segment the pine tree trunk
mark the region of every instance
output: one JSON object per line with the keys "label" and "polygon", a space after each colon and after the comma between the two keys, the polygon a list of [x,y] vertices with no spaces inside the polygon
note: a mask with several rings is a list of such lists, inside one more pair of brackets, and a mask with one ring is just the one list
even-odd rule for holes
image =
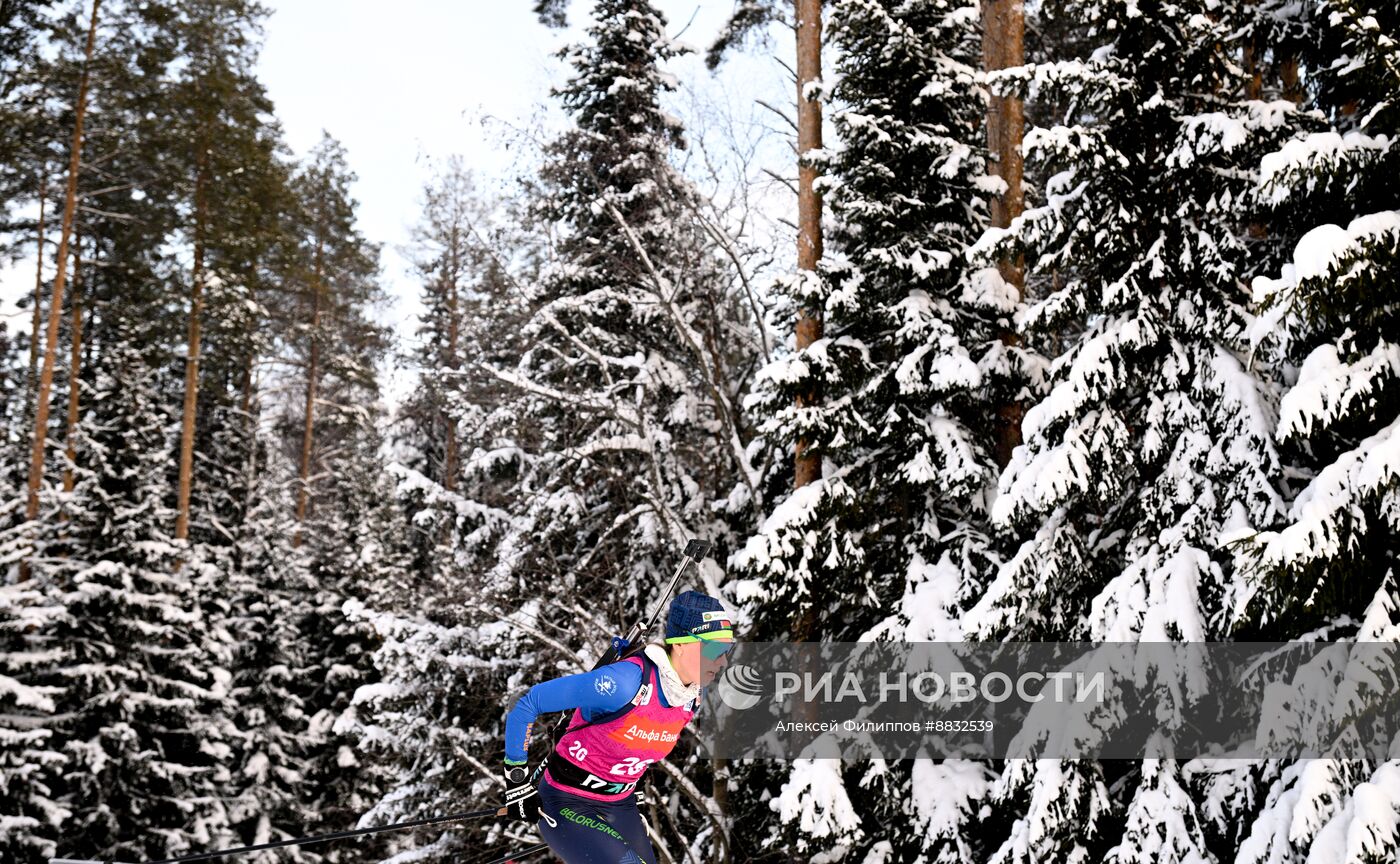
{"label": "pine tree trunk", "polygon": [[[1001,195],[993,196],[989,204],[992,227],[1005,228],[1024,210],[1022,187],[1023,159],[1020,150],[1023,135],[1024,109],[1021,98],[989,95],[987,119],[988,149],[991,160],[991,173],[1005,181],[1006,189]],[[987,71],[1019,66],[1024,62],[1024,12],[1021,0],[985,0],[983,7],[983,63]],[[1012,400],[997,407],[995,456],[999,467],[1003,468],[1009,463],[1014,448],[1021,443],[1021,424],[1024,408],[1019,402]],[[1018,255],[999,262],[998,268],[1002,278],[1017,289],[1018,297],[1024,295],[1024,259]],[[1019,344],[1019,337],[1009,324],[998,333],[1001,342],[1008,347]]]}
{"label": "pine tree trunk", "polygon": [[47,175],[40,182],[39,212],[37,231],[36,275],[34,292],[30,351],[29,382],[31,394],[37,386],[39,370],[39,352],[40,332],[42,325],[42,301],[43,267],[45,240],[45,221],[47,197]]}
{"label": "pine tree trunk", "polygon": [[[807,85],[821,80],[821,0],[797,0],[797,80],[798,152],[799,166],[797,264],[800,278],[814,278],[823,250],[821,223],[822,202],[815,189],[816,169],[805,157],[822,146],[821,110],[819,100],[807,98]],[[821,478],[821,459],[807,453],[810,442],[800,438],[796,446],[794,470],[794,488],[799,489]],[[815,343],[822,335],[822,311],[804,306],[799,307],[796,325],[796,347],[799,352]],[[810,600],[801,604],[792,624],[792,641],[808,642],[816,629],[816,607]],[[796,398],[798,408],[816,404],[820,395],[812,389]],[[797,719],[810,722],[814,715],[814,703],[804,703],[796,709]],[[805,856],[791,859],[794,863],[805,860]]]}
{"label": "pine tree trunk", "polygon": [[297,526],[293,541],[293,546],[299,548],[303,539],[303,529],[309,498],[310,478],[314,436],[314,412],[319,364],[319,328],[320,324],[323,269],[323,247],[318,228],[314,282],[312,288],[313,304],[310,333],[310,347],[306,386],[304,426],[299,471],[299,479],[296,512]]}
{"label": "pine tree trunk", "polygon": [[198,397],[205,245],[205,229],[207,213],[206,191],[208,168],[208,148],[202,135],[196,159],[196,177],[194,197],[195,221],[191,305],[188,327],[185,384],[182,418],[177,514],[174,539],[181,540],[187,539],[189,534],[193,455]]}
{"label": "pine tree trunk", "polygon": [[[822,202],[814,187],[816,169],[805,157],[822,146],[821,109],[818,99],[808,98],[807,85],[819,81],[821,76],[821,0],[797,0],[797,100],[799,165],[797,263],[798,270],[815,274],[823,249],[821,223]],[[799,310],[796,325],[796,348],[800,352],[822,338],[822,310],[804,307]],[[796,444],[794,486],[799,489],[821,477],[821,459],[807,454],[809,442],[800,439]],[[798,407],[815,404],[819,395],[809,391],[796,399]]]}
{"label": "pine tree trunk", "polygon": [[83,332],[82,317],[81,244],[75,236],[72,288],[70,332],[71,339],[68,400],[65,439],[66,464],[63,473],[62,487],[65,492],[71,492],[75,486],[74,468],[77,456],[77,438],[80,415],[80,379],[82,364]]}
{"label": "pine tree trunk", "polygon": [[[63,298],[67,276],[66,261],[70,244],[77,199],[77,188],[81,159],[83,121],[85,116],[90,67],[101,0],[94,0],[87,37],[84,60],[75,107],[75,125],[72,143],[63,217],[57,257],[57,267],[48,318],[43,361],[36,396],[35,424],[28,481],[26,519],[32,521],[37,517],[39,508],[39,491],[42,485],[52,389]],[[22,569],[20,578],[28,578],[27,569]]]}

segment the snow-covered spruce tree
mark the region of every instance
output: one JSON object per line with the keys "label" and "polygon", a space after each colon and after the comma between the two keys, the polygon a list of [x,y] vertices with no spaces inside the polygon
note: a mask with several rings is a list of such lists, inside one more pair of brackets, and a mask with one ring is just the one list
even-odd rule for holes
{"label": "snow-covered spruce tree", "polygon": [[[493,566],[496,545],[512,526],[510,506],[535,432],[518,424],[515,409],[518,390],[488,372],[489,367],[513,365],[520,357],[522,329],[529,312],[522,286],[532,283],[534,239],[508,201],[486,200],[472,185],[471,176],[454,160],[427,186],[416,240],[425,311],[418,330],[423,341],[414,352],[419,384],[399,410],[394,427],[397,463],[390,466],[408,520],[413,561],[396,593],[381,592],[351,615],[374,629],[380,643],[373,656],[380,680],[356,692],[356,734],[362,751],[394,772],[390,787],[365,818],[378,824],[479,808],[500,796],[494,768],[501,741],[502,706],[522,681],[521,645],[531,639],[518,628],[534,626],[541,600],[517,595],[511,586],[483,593],[479,574]],[[386,852],[413,846],[416,861],[454,861],[467,849],[507,842],[495,822],[453,826],[429,843],[396,840]],[[501,610],[511,610],[511,624],[497,618]],[[453,444],[456,466],[448,471]]]}
{"label": "snow-covered spruce tree", "polygon": [[[302,783],[302,804],[308,809],[308,830],[333,830],[350,826],[388,790],[391,772],[377,760],[358,752],[356,691],[380,680],[372,655],[382,641],[370,624],[347,613],[356,604],[374,598],[382,585],[402,584],[408,560],[403,515],[397,505],[392,482],[380,457],[381,438],[370,416],[344,418],[344,427],[337,431],[336,455],[324,459],[328,478],[318,489],[316,510],[305,526],[305,565],[312,593],[309,612],[301,623],[309,654],[305,666],[312,688],[305,698],[307,761]],[[367,853],[363,845],[324,850],[327,861],[361,860]],[[390,838],[375,838],[373,848]]]}
{"label": "snow-covered spruce tree", "polygon": [[415,556],[411,582],[400,592],[398,608],[410,609],[446,624],[464,620],[457,569],[490,560],[493,540],[501,536],[509,516],[500,508],[517,473],[519,449],[510,438],[510,414],[499,411],[516,392],[482,367],[512,365],[522,352],[521,330],[528,314],[523,288],[528,277],[511,272],[520,267],[528,274],[528,243],[505,201],[485,195],[458,157],[449,160],[424,189],[422,212],[414,234],[414,256],[424,309],[410,360],[417,374],[417,386],[398,409],[394,430],[399,488],[412,525]]}
{"label": "snow-covered spruce tree", "polygon": [[522,424],[536,424],[543,434],[524,499],[531,502],[506,545],[524,543],[520,553],[503,556],[502,576],[514,568],[569,575],[581,592],[590,582],[613,583],[613,603],[601,620],[623,621],[622,609],[638,609],[673,563],[680,543],[690,535],[729,539],[711,504],[750,479],[738,425],[736,393],[750,346],[742,307],[727,287],[691,213],[699,195],[669,163],[671,150],[683,144],[679,122],[662,110],[659,99],[675,85],[660,66],[679,52],[664,34],[664,18],[646,1],[606,0],[596,7],[588,41],[566,53],[574,74],[557,93],[576,125],[547,147],[539,215],[556,223],[561,237],[554,262],[535,285],[537,310],[526,328],[529,345],[515,368],[497,371],[520,391]]}
{"label": "snow-covered spruce tree", "polygon": [[[959,617],[996,561],[987,524],[997,469],[993,455],[995,406],[1031,365],[996,339],[998,317],[1010,318],[1018,299],[993,268],[971,269],[964,254],[986,224],[986,163],[978,131],[986,107],[978,78],[981,50],[976,6],[952,0],[889,3],[872,0],[842,0],[832,4],[828,35],[839,59],[832,99],[839,142],[823,160],[821,187],[830,210],[829,255],[819,279],[783,283],[794,304],[815,302],[823,308],[824,338],[767,366],[753,405],[765,419],[765,441],[787,454],[801,437],[826,461],[822,478],[788,494],[734,561],[745,570],[741,591],[765,634],[782,635],[797,609],[813,609],[814,633],[830,639],[960,640]],[[889,861],[972,861],[977,849],[968,827],[990,780],[981,766],[895,762],[797,767],[777,796],[782,817],[804,817],[785,843],[797,854],[838,844]],[[817,405],[795,407],[797,394],[815,389],[822,397]],[[928,784],[936,784],[949,799],[938,802]]]}
{"label": "snow-covered spruce tree", "polygon": [[[1047,391],[1023,418],[1023,441],[1000,480],[992,518],[1020,543],[963,621],[976,638],[1200,641],[1223,636],[1230,557],[1217,547],[1221,530],[1241,523],[1270,524],[1281,515],[1271,393],[1248,368],[1245,220],[1252,216],[1250,171],[1299,121],[1293,103],[1249,100],[1230,37],[1242,19],[1239,5],[1190,2],[1146,9],[1109,2],[1048,3],[1039,14],[1067,37],[1026,68],[991,74],[993,88],[1017,89],[1054,106],[1025,136],[1025,151],[1039,199],[1006,230],[989,230],[972,252],[975,261],[1024,252],[1033,302],[1022,323],[1027,340],[1053,357]],[[991,860],[1013,864],[1106,857],[1111,862],[1211,860],[1213,841],[1177,762],[1165,759],[1139,767],[1081,762],[1008,763],[993,797],[1012,828]]]}
{"label": "snow-covered spruce tree", "polygon": [[[17,563],[29,548],[24,531],[0,532],[0,815],[0,857],[21,864],[39,864],[52,856],[67,813],[55,798],[66,756],[53,716],[59,691],[35,683],[35,671],[63,662],[63,649],[52,641],[50,628],[63,611],[46,593],[44,583],[33,580],[16,583]],[[12,517],[22,515],[24,474],[21,463],[28,420],[24,406],[28,399],[27,338],[0,326],[0,443],[0,524],[9,525]]]}
{"label": "snow-covered spruce tree", "polygon": [[[989,230],[973,252],[977,258],[1009,250],[1025,252],[1029,270],[1041,278],[1043,297],[1028,310],[1024,327],[1031,338],[1060,337],[1047,395],[1025,416],[1025,443],[1002,477],[993,517],[1025,540],[968,617],[969,632],[982,636],[1200,639],[1220,631],[1221,566],[1209,558],[1221,526],[1246,514],[1263,521],[1277,516],[1282,502],[1271,481],[1278,458],[1271,445],[1269,396],[1245,369],[1247,311],[1238,275],[1240,219],[1249,191],[1247,168],[1285,132],[1291,104],[1239,100],[1227,54],[1217,44],[1229,22],[1204,15],[1115,15],[1111,8],[1046,5],[1045,14],[1069,18],[1103,37],[1091,57],[1060,60],[994,75],[994,87],[1024,87],[1068,102],[1070,122],[1030,130],[1025,147],[1044,184],[1043,201],[1006,230]],[[1181,586],[1186,604],[1165,602],[1168,587]]]}
{"label": "snow-covered spruce tree", "polygon": [[240,484],[243,514],[224,564],[230,602],[227,627],[236,642],[230,691],[237,734],[234,763],[231,767],[229,821],[241,842],[250,845],[304,834],[310,824],[306,761],[310,750],[304,734],[309,722],[307,683],[324,670],[310,668],[308,634],[303,631],[315,593],[303,558],[292,553],[292,498],[293,468],[276,447],[259,436],[245,455]]}
{"label": "snow-covered spruce tree", "polygon": [[91,473],[65,507],[64,530],[82,558],[40,559],[34,575],[65,610],[49,631],[69,655],[45,669],[41,682],[61,689],[55,701],[64,719],[60,727],[68,759],[58,800],[71,811],[57,853],[74,857],[135,858],[165,857],[224,838],[226,815],[222,799],[233,733],[227,721],[229,672],[215,662],[230,653],[219,628],[210,628],[202,612],[197,579],[168,538],[172,512],[166,504],[174,450],[171,407],[159,397],[170,391],[167,369],[147,363],[139,339],[150,332],[140,304],[129,297],[127,309],[106,306],[104,347],[87,417]]}
{"label": "snow-covered spruce tree", "polygon": [[263,383],[255,372],[274,352],[287,325],[272,310],[281,308],[281,283],[297,272],[295,222],[281,215],[293,212],[286,165],[273,156],[274,131],[264,127],[255,135],[237,135],[215,164],[228,173],[219,180],[220,195],[204,226],[206,249],[199,383],[189,544],[191,560],[207,577],[203,601],[236,648],[230,655],[232,720],[237,730],[226,797],[234,843],[257,843],[306,833],[309,825],[305,776],[308,683],[316,680],[308,666],[307,638],[301,627],[309,614],[313,593],[305,557],[293,554],[295,473],[274,438],[262,430]]}
{"label": "snow-covered spruce tree", "polygon": [[54,798],[66,760],[53,718],[57,688],[25,684],[35,670],[63,660],[63,653],[45,634],[62,611],[46,599],[41,584],[33,581],[0,584],[0,814],[0,855],[19,864],[39,863],[52,857],[68,813]]}
{"label": "snow-covered spruce tree", "polygon": [[1299,636],[1313,628],[1334,625],[1344,616],[1358,622],[1400,555],[1400,526],[1393,514],[1399,465],[1384,454],[1400,409],[1400,319],[1388,295],[1400,266],[1400,145],[1400,108],[1395,93],[1400,81],[1400,48],[1382,36],[1400,25],[1396,12],[1355,8],[1353,4],[1319,2],[1308,6],[1327,52],[1307,57],[1311,97],[1331,127],[1293,138],[1260,160],[1259,194],[1292,243],[1290,259],[1274,274],[1254,280],[1254,292],[1263,309],[1250,334],[1261,355],[1276,357],[1287,376],[1275,433],[1292,473],[1287,527],[1249,536],[1239,546],[1243,573],[1231,598],[1231,620],[1281,636]]}
{"label": "snow-covered spruce tree", "polygon": [[30,377],[20,355],[27,360],[29,339],[0,326],[0,483],[0,595],[0,815],[0,858],[20,864],[41,864],[53,856],[70,812],[57,800],[67,759],[62,721],[54,717],[62,687],[45,682],[45,674],[56,665],[68,662],[67,653],[53,633],[64,612],[45,579],[20,580],[20,562],[31,558],[36,532],[24,521],[25,483],[33,397]]}
{"label": "snow-covered spruce tree", "polygon": [[[404,612],[378,611],[356,602],[346,608],[352,618],[373,627],[382,642],[373,657],[381,679],[355,693],[356,729],[360,750],[393,770],[392,786],[365,816],[367,823],[378,824],[480,809],[500,799],[501,789],[493,775],[500,744],[501,703],[492,696],[507,691],[510,670],[487,661],[493,652],[514,662],[520,636],[510,624],[494,621],[481,624],[446,625]],[[492,849],[515,842],[504,836],[502,824],[489,821],[454,825],[429,842],[426,830],[416,840],[411,837],[390,838],[389,853],[412,848],[413,861],[458,861],[467,850]],[[520,610],[524,620],[539,612],[539,602]]]}
{"label": "snow-covered spruce tree", "polygon": [[[825,264],[820,286],[786,285],[792,295],[819,293],[826,321],[824,338],[802,353],[781,358],[764,370],[759,394],[750,401],[765,416],[764,438],[785,448],[804,435],[828,462],[826,476],[781,502],[736,560],[750,572],[744,590],[767,596],[786,622],[795,605],[816,607],[823,635],[839,639],[868,635],[921,640],[960,638],[957,612],[989,565],[986,502],[996,469],[989,454],[987,393],[1009,378],[1004,359],[991,346],[997,315],[1011,312],[1015,300],[993,271],[968,271],[963,253],[979,236],[985,218],[984,157],[973,143],[984,106],[976,80],[977,42],[975,7],[951,2],[885,3],[851,0],[834,6],[829,29],[840,58],[834,121],[841,143],[824,161],[822,187],[832,211],[834,251]],[[794,408],[794,394],[815,376],[823,404]]]}
{"label": "snow-covered spruce tree", "polygon": [[[403,577],[402,523],[380,455],[382,437],[376,423],[381,411],[377,366],[387,349],[387,332],[370,316],[383,295],[377,281],[378,248],[364,239],[357,228],[357,205],[348,192],[353,179],[342,147],[327,135],[292,180],[297,202],[293,217],[301,254],[292,282],[300,289],[285,338],[296,392],[278,406],[276,426],[284,456],[298,465],[292,565],[314,589],[299,625],[307,651],[300,688],[307,723],[301,733],[306,750],[301,803],[308,812],[307,830],[333,830],[348,826],[378,798],[385,784],[379,766],[362,761],[355,752],[353,695],[359,687],[377,680],[371,657],[378,640],[370,627],[345,615],[347,601],[368,599],[382,584],[400,584]],[[371,840],[371,845],[322,851],[326,861],[369,854],[382,847]]]}
{"label": "snow-covered spruce tree", "polygon": [[[1259,162],[1258,194],[1287,245],[1290,261],[1252,283],[1262,312],[1249,334],[1259,354],[1280,370],[1284,388],[1275,431],[1284,463],[1281,473],[1291,495],[1283,526],[1254,522],[1232,534],[1240,572],[1228,597],[1230,621],[1243,633],[1275,638],[1321,637],[1377,641],[1400,640],[1397,550],[1400,546],[1400,461],[1394,454],[1400,422],[1400,321],[1392,295],[1400,270],[1400,57],[1400,14],[1388,4],[1321,0],[1294,9],[1295,29],[1305,29],[1313,37],[1290,45],[1304,71],[1304,99],[1323,123],[1289,140]],[[1336,863],[1393,861],[1400,851],[1400,762],[1308,760],[1266,766],[1257,816],[1246,826],[1237,861]]]}
{"label": "snow-covered spruce tree", "polygon": [[[105,3],[104,32],[91,69],[91,98],[83,174],[82,279],[73,286],[84,311],[80,421],[70,444],[76,444],[75,488],[61,492],[59,478],[68,460],[55,458],[49,465],[32,554],[34,587],[44,593],[44,603],[62,610],[43,635],[69,652],[28,669],[26,684],[54,687],[54,741],[68,759],[53,796],[71,814],[58,837],[57,854],[131,858],[162,857],[224,839],[223,792],[232,736],[227,701],[229,646],[221,625],[205,616],[205,593],[215,585],[170,542],[174,486],[171,394],[179,391],[173,347],[178,339],[170,312],[179,295],[167,244],[175,242],[173,206],[164,194],[166,155],[159,136],[150,134],[165,110],[162,77],[141,73],[174,61],[172,45],[151,22],[160,16],[152,4]],[[59,57],[73,56],[86,30],[53,34]],[[65,433],[61,415],[50,431],[56,444]],[[132,195],[132,183],[151,190],[152,195]]]}

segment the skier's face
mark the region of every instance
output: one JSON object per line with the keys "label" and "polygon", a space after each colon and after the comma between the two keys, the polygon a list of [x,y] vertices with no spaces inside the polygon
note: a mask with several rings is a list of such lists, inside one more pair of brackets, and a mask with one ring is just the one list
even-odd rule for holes
{"label": "skier's face", "polygon": [[673,666],[683,683],[687,685],[697,683],[701,686],[709,686],[728,662],[728,653],[733,644],[733,638],[716,640],[704,640],[674,645],[671,654]]}
{"label": "skier's face", "polygon": [[702,641],[696,644],[699,649],[700,659],[700,678],[699,683],[703,686],[709,686],[728,663],[729,654],[733,647],[734,642],[733,638]]}

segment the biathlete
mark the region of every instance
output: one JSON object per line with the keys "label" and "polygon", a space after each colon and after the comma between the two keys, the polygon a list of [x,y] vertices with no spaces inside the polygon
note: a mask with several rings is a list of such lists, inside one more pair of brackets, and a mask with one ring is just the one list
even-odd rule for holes
{"label": "biathlete", "polygon": [[[505,747],[506,809],[511,817],[537,822],[544,841],[567,864],[657,864],[639,812],[634,791],[651,764],[667,756],[702,702],[705,689],[727,662],[725,655],[733,648],[734,633],[730,615],[717,599],[692,590],[678,595],[670,604],[664,630],[665,644],[649,643],[640,653],[587,673],[575,674],[537,684],[515,703],[506,718]],[[539,714],[574,709],[566,732],[548,758],[538,788],[530,784],[527,756],[530,733]]]}

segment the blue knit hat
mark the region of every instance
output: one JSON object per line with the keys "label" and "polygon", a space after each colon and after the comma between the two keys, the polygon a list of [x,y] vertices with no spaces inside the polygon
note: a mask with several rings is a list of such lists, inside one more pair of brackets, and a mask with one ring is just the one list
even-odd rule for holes
{"label": "blue knit hat", "polygon": [[671,644],[733,637],[733,627],[730,614],[716,598],[691,590],[679,594],[670,605],[664,631],[666,643]]}

